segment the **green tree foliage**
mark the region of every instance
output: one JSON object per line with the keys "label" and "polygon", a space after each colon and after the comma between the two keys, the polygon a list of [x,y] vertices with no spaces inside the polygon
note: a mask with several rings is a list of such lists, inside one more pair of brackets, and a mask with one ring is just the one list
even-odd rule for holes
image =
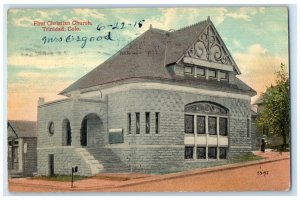
{"label": "green tree foliage", "polygon": [[264,107],[257,120],[258,126],[261,127],[268,127],[270,134],[278,135],[282,136],[283,142],[283,150],[287,147],[288,142],[287,139],[289,135],[290,119],[290,108],[289,81],[289,77],[284,64],[281,64],[280,70],[275,72],[276,76],[276,85],[268,87],[262,98]]}

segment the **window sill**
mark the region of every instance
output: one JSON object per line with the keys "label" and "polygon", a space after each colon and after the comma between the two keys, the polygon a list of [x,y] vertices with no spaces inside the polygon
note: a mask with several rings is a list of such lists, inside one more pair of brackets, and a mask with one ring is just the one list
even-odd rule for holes
{"label": "window sill", "polygon": [[225,161],[229,159],[195,159],[197,160],[191,159],[185,159],[185,162],[190,163],[195,163],[208,162],[212,162]]}

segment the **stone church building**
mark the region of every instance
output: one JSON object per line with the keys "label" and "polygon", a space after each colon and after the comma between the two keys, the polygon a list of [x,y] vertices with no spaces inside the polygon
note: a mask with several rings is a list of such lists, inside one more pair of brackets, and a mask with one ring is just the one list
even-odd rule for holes
{"label": "stone church building", "polygon": [[44,102],[43,98],[39,98],[38,109],[38,174],[42,175],[63,174],[71,174],[71,166],[78,166],[79,170],[78,174],[88,176],[103,172],[120,172],[134,170],[143,170],[151,172],[208,166],[223,162],[251,151],[251,118],[250,99],[257,93],[235,76],[242,74],[212,22],[208,19],[198,23],[172,32],[156,29],[151,27],[145,32],[103,63],[59,93],[67,98],[51,102]]}

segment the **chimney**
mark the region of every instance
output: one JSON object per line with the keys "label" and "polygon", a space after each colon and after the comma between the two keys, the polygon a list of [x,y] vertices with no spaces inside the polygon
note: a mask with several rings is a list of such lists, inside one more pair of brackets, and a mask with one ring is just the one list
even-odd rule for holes
{"label": "chimney", "polygon": [[39,97],[38,102],[38,106],[42,105],[46,102],[45,101],[44,97]]}

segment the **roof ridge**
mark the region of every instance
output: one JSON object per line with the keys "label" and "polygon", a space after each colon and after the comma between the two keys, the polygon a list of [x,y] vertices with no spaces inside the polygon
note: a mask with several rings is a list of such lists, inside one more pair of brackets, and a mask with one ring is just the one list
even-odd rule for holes
{"label": "roof ridge", "polygon": [[181,31],[195,26],[203,23],[209,21],[207,20],[203,20],[205,21],[200,21],[196,23],[183,27],[173,32]]}
{"label": "roof ridge", "polygon": [[160,31],[165,33],[169,32],[169,31],[162,29],[156,28],[152,28],[148,30],[155,31]]}

